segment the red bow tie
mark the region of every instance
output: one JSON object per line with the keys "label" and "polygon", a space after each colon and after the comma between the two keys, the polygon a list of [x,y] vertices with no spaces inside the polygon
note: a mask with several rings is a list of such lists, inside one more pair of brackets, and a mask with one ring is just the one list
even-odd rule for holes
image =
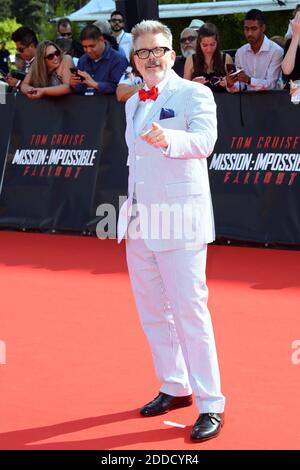
{"label": "red bow tie", "polygon": [[141,89],[138,91],[139,95],[139,99],[142,101],[146,101],[147,99],[156,100],[158,96],[158,88],[154,86],[149,90],[147,91],[143,89]]}

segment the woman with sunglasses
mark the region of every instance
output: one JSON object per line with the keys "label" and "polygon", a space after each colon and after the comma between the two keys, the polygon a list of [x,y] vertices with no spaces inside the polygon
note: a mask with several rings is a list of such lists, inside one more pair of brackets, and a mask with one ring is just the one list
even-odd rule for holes
{"label": "woman with sunglasses", "polygon": [[219,34],[215,25],[211,23],[206,23],[199,29],[196,49],[196,53],[186,59],[184,71],[184,78],[190,80],[203,84],[209,87],[214,91],[226,91],[226,80],[225,80],[227,65],[234,63],[230,55],[222,52],[220,48]]}
{"label": "woman with sunglasses", "polygon": [[60,96],[70,93],[69,81],[71,73],[69,68],[74,66],[71,56],[63,54],[58,46],[54,42],[46,40],[40,43],[37,48],[34,62],[29,72],[26,76],[21,86],[22,93],[32,99],[37,99],[46,96]]}

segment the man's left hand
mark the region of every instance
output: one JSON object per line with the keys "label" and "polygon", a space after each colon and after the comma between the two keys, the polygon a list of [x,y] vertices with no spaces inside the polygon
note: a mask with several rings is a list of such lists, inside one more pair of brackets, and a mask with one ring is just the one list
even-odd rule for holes
{"label": "man's left hand", "polygon": [[151,145],[155,146],[154,147],[166,149],[169,145],[170,141],[170,139],[165,129],[155,122],[153,122],[150,130],[143,134],[141,134],[141,138]]}

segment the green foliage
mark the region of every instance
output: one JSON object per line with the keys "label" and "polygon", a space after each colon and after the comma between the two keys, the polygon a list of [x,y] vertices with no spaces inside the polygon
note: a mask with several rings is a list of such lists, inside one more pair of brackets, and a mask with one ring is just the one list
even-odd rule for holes
{"label": "green foliage", "polygon": [[[15,17],[18,22],[24,25],[31,27],[38,35],[39,40],[47,39],[54,39],[56,36],[56,27],[55,23],[48,23],[51,18],[66,16],[72,12],[84,6],[90,0],[0,0],[0,20],[3,18]],[[243,31],[243,22],[244,14],[240,14],[209,16],[201,17],[202,21],[212,22],[219,28],[222,48],[226,49],[237,48],[245,43]],[[274,35],[284,35],[288,25],[288,21],[291,16],[292,11],[283,11],[279,10],[275,12],[267,12],[266,15],[268,23],[267,35],[270,37]],[[168,24],[173,33],[175,50],[180,53],[179,37],[181,32],[184,27],[188,26],[192,18],[186,17],[184,18],[175,18],[162,20],[164,23]],[[180,3],[194,3],[202,0],[159,0],[159,4]],[[74,22],[73,27],[74,36],[78,39],[79,31],[83,25],[78,23]]]}
{"label": "green foliage", "polygon": [[0,3],[0,21],[2,21],[9,18],[11,15],[11,6],[12,0],[1,0]]}
{"label": "green foliage", "polygon": [[17,21],[31,28],[36,32],[39,32],[40,26],[45,16],[45,3],[41,0],[13,0],[12,9],[12,14],[16,17]]}
{"label": "green foliage", "polygon": [[0,42],[5,40],[6,46],[6,50],[7,48],[12,55],[16,52],[15,43],[11,40],[11,36],[13,32],[21,26],[21,24],[17,23],[15,19],[7,19],[1,22],[0,23]]}
{"label": "green foliage", "polygon": [[[221,45],[222,49],[236,49],[246,42],[243,31],[243,20],[245,15],[242,13],[235,13],[237,14],[226,15],[206,16],[200,18],[204,21],[213,23],[218,27],[220,35]],[[269,38],[275,35],[284,36],[288,26],[289,20],[292,15],[292,11],[278,11],[274,12],[265,12],[267,21],[267,28],[266,33]],[[171,28],[174,40],[174,47],[177,53],[180,54],[180,50],[179,37],[182,30],[190,24],[192,18],[185,17],[187,18],[175,18],[162,20]]]}
{"label": "green foliage", "polygon": [[[61,17],[66,16],[72,12],[84,6],[89,0],[49,0],[46,2],[42,0],[0,0],[0,2],[7,1],[12,2],[12,13],[20,23],[33,29],[37,33],[39,41],[46,39],[55,39],[56,35],[56,23],[48,21],[56,17]],[[75,22],[73,25],[73,31],[75,38],[79,33],[79,25]]]}
{"label": "green foliage", "polygon": [[33,29],[37,33],[40,40],[47,38],[54,39],[56,35],[56,28],[54,24],[49,23],[49,20],[55,17],[65,16],[85,5],[90,0],[49,0],[45,2],[44,0],[0,0],[0,20],[3,18],[15,17],[18,22]]}

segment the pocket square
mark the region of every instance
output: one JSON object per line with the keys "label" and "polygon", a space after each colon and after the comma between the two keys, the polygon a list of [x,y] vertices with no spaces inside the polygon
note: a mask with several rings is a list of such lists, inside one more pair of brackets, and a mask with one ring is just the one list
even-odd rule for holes
{"label": "pocket square", "polygon": [[167,108],[162,108],[161,110],[159,119],[161,120],[174,117],[175,115],[175,114],[174,110]]}

